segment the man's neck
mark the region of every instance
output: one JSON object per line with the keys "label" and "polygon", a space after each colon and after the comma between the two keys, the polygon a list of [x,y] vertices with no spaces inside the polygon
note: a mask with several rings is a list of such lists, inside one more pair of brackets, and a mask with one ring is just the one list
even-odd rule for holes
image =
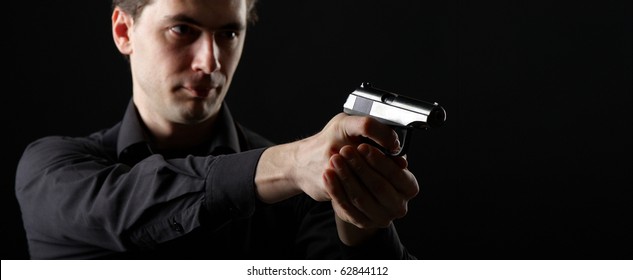
{"label": "man's neck", "polygon": [[152,143],[152,147],[157,150],[164,151],[178,151],[195,149],[209,142],[215,133],[214,129],[218,116],[216,115],[200,123],[194,124],[187,124],[171,123],[157,127],[146,123],[146,127]]}

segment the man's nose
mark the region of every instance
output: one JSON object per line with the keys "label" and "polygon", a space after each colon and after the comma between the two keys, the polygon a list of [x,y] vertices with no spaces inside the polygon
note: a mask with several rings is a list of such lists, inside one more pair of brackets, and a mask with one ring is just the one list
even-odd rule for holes
{"label": "man's nose", "polygon": [[195,71],[201,71],[206,74],[210,74],[220,68],[220,64],[218,59],[219,49],[217,45],[213,34],[209,34],[211,35],[202,36],[198,42],[196,48],[194,48],[194,52],[192,64],[192,69]]}

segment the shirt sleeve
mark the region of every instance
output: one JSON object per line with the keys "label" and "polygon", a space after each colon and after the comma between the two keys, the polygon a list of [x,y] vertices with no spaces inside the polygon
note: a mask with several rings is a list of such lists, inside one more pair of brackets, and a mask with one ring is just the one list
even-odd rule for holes
{"label": "shirt sleeve", "polygon": [[388,227],[380,230],[371,238],[363,244],[356,246],[348,246],[341,242],[339,244],[345,259],[360,259],[364,260],[368,259],[377,260],[415,260],[418,258],[409,253],[409,252],[400,240],[395,227],[393,223]]}
{"label": "shirt sleeve", "polygon": [[20,204],[32,258],[40,259],[55,258],[79,259],[104,257],[111,253],[148,248],[191,232],[205,222],[219,226],[235,217],[246,217],[253,213],[255,206],[254,174],[256,166],[263,149],[259,149],[231,155],[200,157],[191,156],[180,159],[165,159],[159,155],[153,155],[132,166],[116,162],[89,140],[81,138],[57,137],[45,137],[28,146],[18,164],[16,179],[16,195]]}

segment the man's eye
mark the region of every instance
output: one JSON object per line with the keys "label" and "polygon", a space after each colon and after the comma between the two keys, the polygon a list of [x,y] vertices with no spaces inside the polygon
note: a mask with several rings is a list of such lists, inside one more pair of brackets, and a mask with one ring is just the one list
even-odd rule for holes
{"label": "man's eye", "polygon": [[194,29],[189,26],[185,25],[178,25],[171,27],[170,30],[178,35],[187,35],[192,34],[196,31]]}
{"label": "man's eye", "polygon": [[222,37],[222,38],[229,39],[233,39],[238,37],[238,32],[234,31],[222,31],[221,33],[220,31],[218,35]]}

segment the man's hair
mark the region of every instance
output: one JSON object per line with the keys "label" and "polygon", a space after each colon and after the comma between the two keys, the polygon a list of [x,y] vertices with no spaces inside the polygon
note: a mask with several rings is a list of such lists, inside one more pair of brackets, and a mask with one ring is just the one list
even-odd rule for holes
{"label": "man's hair", "polygon": [[[143,8],[149,4],[153,0],[112,0],[112,7],[114,8],[118,6],[126,13],[132,16],[135,21],[142,12]],[[248,22],[252,24],[256,22],[258,18],[255,7],[257,0],[246,0],[247,8],[247,14]]]}

